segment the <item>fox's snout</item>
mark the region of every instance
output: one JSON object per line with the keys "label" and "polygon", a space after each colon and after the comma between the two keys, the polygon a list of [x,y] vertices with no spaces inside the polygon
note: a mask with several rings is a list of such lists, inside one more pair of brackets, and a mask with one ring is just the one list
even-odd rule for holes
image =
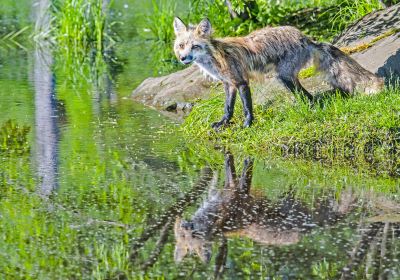
{"label": "fox's snout", "polygon": [[194,230],[194,223],[192,222],[182,221],[181,223],[181,227],[186,230]]}
{"label": "fox's snout", "polygon": [[193,57],[192,55],[188,55],[186,56],[180,56],[180,61],[184,64],[188,64],[192,62],[193,61]]}

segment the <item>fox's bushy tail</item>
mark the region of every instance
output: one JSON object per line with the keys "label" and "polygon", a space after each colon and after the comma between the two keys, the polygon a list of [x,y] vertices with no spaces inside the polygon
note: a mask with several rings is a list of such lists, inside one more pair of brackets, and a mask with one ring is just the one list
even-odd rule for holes
{"label": "fox's bushy tail", "polygon": [[313,43],[314,55],[314,62],[317,68],[317,70],[325,74],[326,78],[334,88],[347,93],[352,93],[355,91],[361,91],[367,94],[374,94],[380,91],[383,87],[384,83],[383,79],[376,76],[376,75],[365,69],[353,59],[337,48],[332,45],[325,43]]}

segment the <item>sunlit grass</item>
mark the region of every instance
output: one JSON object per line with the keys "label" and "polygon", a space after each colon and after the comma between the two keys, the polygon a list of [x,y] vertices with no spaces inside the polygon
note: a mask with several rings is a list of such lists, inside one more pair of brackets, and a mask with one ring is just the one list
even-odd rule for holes
{"label": "sunlit grass", "polygon": [[91,80],[94,84],[98,83],[101,76],[107,73],[107,59],[114,59],[106,52],[115,44],[115,38],[107,33],[112,23],[108,18],[109,9],[112,5],[113,1],[105,5],[103,0],[92,0],[88,1],[82,0],[65,0],[57,4],[52,5],[50,9],[52,11],[50,39],[53,43],[54,54],[58,63],[56,63],[58,69],[60,69],[77,85],[82,79]]}
{"label": "sunlit grass", "polygon": [[256,106],[255,111],[256,122],[250,129],[242,129],[243,118],[240,106],[236,106],[236,110],[232,125],[217,133],[211,129],[211,123],[222,117],[224,102],[223,97],[219,95],[199,103],[185,121],[182,128],[189,141],[206,141],[210,140],[222,146],[227,145],[232,145],[240,147],[252,153],[270,153],[330,161],[335,160],[349,160],[363,162],[370,160],[382,163],[396,158],[398,143],[398,129],[400,125],[400,112],[398,106],[400,99],[399,88],[390,88],[375,96],[365,96],[359,95],[349,98],[338,96],[329,97],[312,107],[298,99],[294,104],[278,97],[271,104],[264,106]]}
{"label": "sunlit grass", "polygon": [[360,0],[356,1],[348,0],[342,0],[337,3],[339,8],[339,10],[332,19],[332,28],[339,30],[343,29],[351,23],[356,21],[356,20],[361,18],[371,12],[382,8],[382,3],[378,0]]}
{"label": "sunlit grass", "polygon": [[157,70],[154,72],[169,72],[178,67],[178,62],[172,52],[172,43],[174,36],[172,25],[177,9],[177,3],[174,1],[162,0],[160,1],[152,0],[152,14],[147,17],[147,25],[151,32],[153,40],[152,53],[153,53],[152,60]]}
{"label": "sunlit grass", "polygon": [[82,53],[86,54],[90,49],[95,48],[96,50],[101,52],[103,49],[106,16],[103,10],[102,1],[98,0],[92,0],[88,1],[80,0],[64,0],[59,7],[54,6],[55,12],[54,11],[55,17],[54,21],[56,26],[55,35],[58,48],[63,49],[68,54],[74,55],[76,57],[80,57]]}

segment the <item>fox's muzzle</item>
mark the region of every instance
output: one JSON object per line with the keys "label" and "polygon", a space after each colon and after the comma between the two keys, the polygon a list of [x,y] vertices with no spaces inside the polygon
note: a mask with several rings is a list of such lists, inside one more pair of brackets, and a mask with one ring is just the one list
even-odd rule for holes
{"label": "fox's muzzle", "polygon": [[184,221],[181,223],[181,227],[187,230],[194,230],[194,223],[192,222],[188,222]]}
{"label": "fox's muzzle", "polygon": [[183,64],[188,64],[192,62],[193,60],[193,56],[191,55],[187,55],[189,56],[181,56],[180,59]]}

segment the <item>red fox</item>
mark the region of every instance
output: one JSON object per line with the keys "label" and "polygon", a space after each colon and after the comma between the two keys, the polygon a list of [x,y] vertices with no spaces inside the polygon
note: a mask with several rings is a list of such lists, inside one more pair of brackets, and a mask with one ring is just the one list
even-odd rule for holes
{"label": "red fox", "polygon": [[383,80],[362,67],[355,61],[337,48],[330,44],[314,42],[304,35],[297,29],[291,26],[273,27],[267,27],[255,31],[244,37],[240,37],[216,39],[212,37],[212,29],[210,21],[206,19],[202,20],[197,26],[190,25],[186,26],[182,20],[176,17],[173,24],[176,37],[174,45],[174,50],[177,57],[183,64],[195,63],[207,74],[213,78],[223,82],[226,95],[224,114],[221,120],[211,125],[215,129],[228,124],[233,115],[237,90],[243,103],[245,119],[244,126],[248,127],[254,122],[252,100],[249,85],[249,79],[252,72],[266,73],[272,68],[277,72],[279,80],[284,84],[287,89],[294,93],[298,93],[312,102],[314,98],[307,90],[303,88],[298,79],[298,72],[312,59],[318,70],[325,74],[327,80],[334,88],[346,93],[352,93],[357,90],[361,90],[368,94],[377,93],[383,86]]}
{"label": "red fox", "polygon": [[190,221],[183,221],[180,217],[176,219],[174,230],[176,242],[174,259],[179,263],[188,253],[195,252],[203,262],[209,262],[211,258],[212,244],[216,238],[233,235],[247,237],[259,243],[267,245],[287,245],[299,242],[303,234],[315,226],[335,223],[351,209],[355,197],[343,192],[338,204],[335,199],[327,199],[318,201],[315,208],[311,210],[289,195],[289,196],[275,203],[260,195],[252,195],[250,192],[252,176],[253,163],[252,159],[246,159],[241,176],[237,178],[232,154],[228,152],[225,155],[225,180],[224,189],[220,191],[210,190],[208,199],[203,204],[194,214]]}

